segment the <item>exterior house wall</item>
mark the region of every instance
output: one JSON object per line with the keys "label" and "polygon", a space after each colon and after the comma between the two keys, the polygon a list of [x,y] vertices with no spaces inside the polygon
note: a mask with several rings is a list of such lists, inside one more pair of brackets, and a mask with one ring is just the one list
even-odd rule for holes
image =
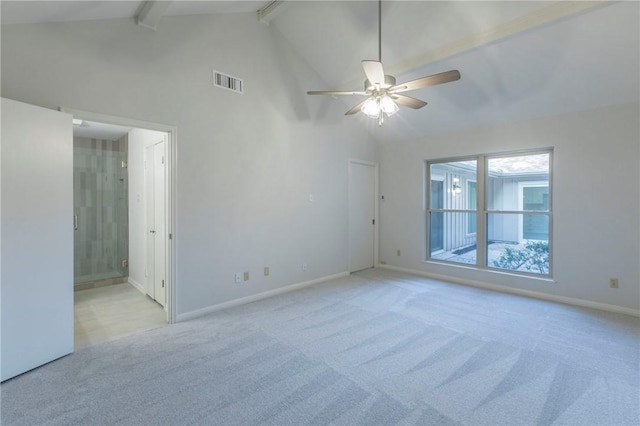
{"label": "exterior house wall", "polygon": [[[474,173],[445,165],[445,164],[432,165],[432,180],[438,180],[443,182],[443,208],[451,210],[460,210],[475,209],[476,206],[468,206],[467,187],[468,181],[475,181],[476,177]],[[444,213],[443,222],[443,251],[450,251],[475,244],[476,240],[476,233],[468,233],[468,213]],[[454,183],[460,186],[460,192],[456,193],[453,189]]]}

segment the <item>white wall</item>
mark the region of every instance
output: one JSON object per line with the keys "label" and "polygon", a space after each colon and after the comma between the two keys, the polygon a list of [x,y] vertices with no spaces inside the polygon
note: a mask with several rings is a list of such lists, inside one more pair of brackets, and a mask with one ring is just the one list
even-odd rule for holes
{"label": "white wall", "polygon": [[[327,102],[306,96],[305,91],[325,86],[306,64],[293,54],[268,25],[260,24],[252,14],[214,16],[164,17],[156,32],[135,25],[131,19],[71,23],[2,25],[2,94],[6,97],[50,108],[64,107],[176,126],[178,130],[177,155],[177,226],[174,233],[177,246],[177,316],[234,299],[347,271],[347,167],[349,158],[377,161],[376,148],[357,120],[344,119],[343,108],[327,108]],[[213,68],[244,79],[246,94],[240,95],[211,86]],[[250,271],[251,280],[241,284],[232,283],[235,271]],[[272,269],[269,277],[261,276],[265,265]],[[301,263],[307,262],[310,270],[302,272]],[[309,202],[309,193],[314,193],[316,202]]]}
{"label": "white wall", "polygon": [[[381,193],[386,198],[381,203],[381,259],[391,265],[432,274],[445,275],[457,280],[496,284],[509,288],[611,305],[633,310],[640,309],[640,278],[638,258],[640,254],[639,160],[640,138],[638,125],[639,107],[635,104],[575,113],[440,136],[423,140],[381,145]],[[554,147],[553,192],[554,212],[553,283],[472,269],[464,269],[424,262],[423,187],[423,160],[533,148]],[[610,289],[607,282],[610,277],[620,278],[620,289]],[[396,253],[399,248],[402,254],[399,258]]]}
{"label": "white wall", "polygon": [[134,128],[128,134],[128,197],[129,243],[129,281],[140,290],[144,290],[145,276],[145,243],[146,239],[145,212],[146,199],[145,194],[145,171],[144,167],[145,153],[145,148],[162,140],[166,133],[143,129]]}

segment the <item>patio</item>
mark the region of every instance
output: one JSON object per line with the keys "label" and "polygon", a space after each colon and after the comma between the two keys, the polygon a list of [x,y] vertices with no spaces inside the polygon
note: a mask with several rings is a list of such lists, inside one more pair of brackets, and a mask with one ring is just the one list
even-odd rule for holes
{"label": "patio", "polygon": [[[431,260],[442,260],[446,261],[472,265],[476,265],[476,244],[468,246],[455,248],[454,250],[437,252],[431,255]],[[488,266],[493,267],[500,268],[494,265],[494,261],[498,261],[508,248],[514,251],[522,251],[527,250],[527,241],[519,243],[513,242],[496,242],[490,241],[487,247],[487,260]],[[527,272],[540,273],[539,271],[533,270],[523,265],[517,268],[502,268],[503,269]],[[546,269],[548,273],[548,263]]]}

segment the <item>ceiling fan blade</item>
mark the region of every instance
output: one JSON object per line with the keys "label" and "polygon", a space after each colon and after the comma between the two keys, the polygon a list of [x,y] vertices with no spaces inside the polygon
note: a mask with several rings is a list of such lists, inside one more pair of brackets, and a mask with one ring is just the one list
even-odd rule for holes
{"label": "ceiling fan blade", "polygon": [[381,62],[377,61],[369,60],[362,60],[362,66],[367,78],[371,84],[378,88],[385,83],[384,70]]}
{"label": "ceiling fan blade", "polygon": [[365,92],[349,91],[308,91],[307,94],[310,95],[367,95],[367,93]]}
{"label": "ceiling fan blade", "polygon": [[427,105],[427,102],[411,97],[403,95],[392,95],[392,98],[397,104],[415,109],[421,108]]}
{"label": "ceiling fan blade", "polygon": [[394,93],[399,93],[408,91],[455,81],[460,79],[460,74],[458,70],[449,71],[417,79],[407,82],[399,84],[389,89],[389,92]]}
{"label": "ceiling fan blade", "polygon": [[345,113],[345,115],[352,115],[360,111],[362,106],[366,101],[368,99],[365,99],[365,100],[356,105]]}

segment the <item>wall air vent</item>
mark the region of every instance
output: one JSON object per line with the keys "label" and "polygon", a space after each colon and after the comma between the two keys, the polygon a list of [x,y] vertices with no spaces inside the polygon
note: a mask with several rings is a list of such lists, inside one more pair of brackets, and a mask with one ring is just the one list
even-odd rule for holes
{"label": "wall air vent", "polygon": [[243,80],[235,77],[230,76],[215,70],[213,70],[213,85],[217,87],[233,91],[237,93],[243,94],[244,88]]}

